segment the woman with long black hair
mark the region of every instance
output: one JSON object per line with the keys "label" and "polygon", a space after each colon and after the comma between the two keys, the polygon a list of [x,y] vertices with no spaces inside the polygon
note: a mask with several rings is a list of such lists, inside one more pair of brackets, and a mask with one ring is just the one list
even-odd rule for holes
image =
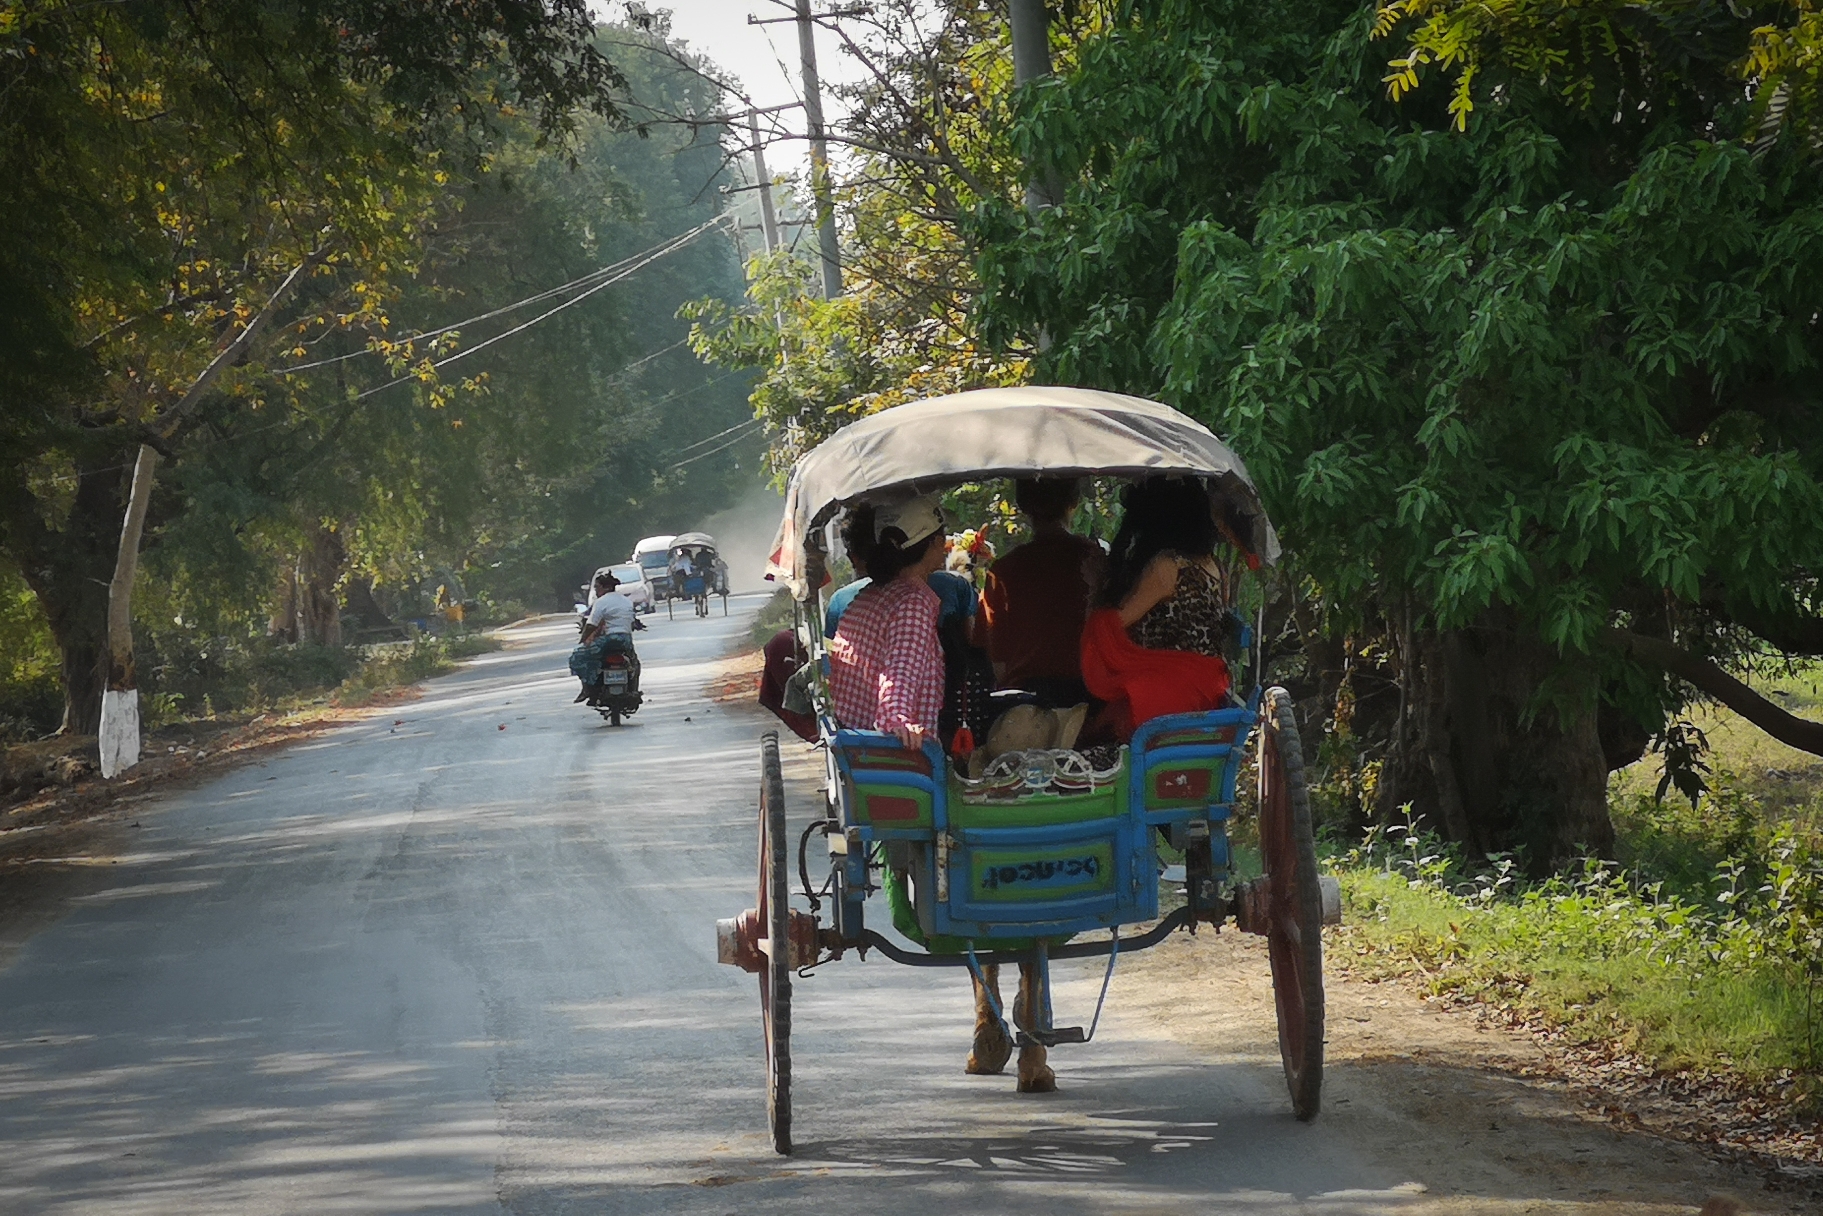
{"label": "woman with long black hair", "polygon": [[1140,724],[1158,715],[1215,709],[1227,701],[1231,681],[1223,652],[1229,597],[1228,584],[1214,551],[1224,540],[1202,482],[1189,478],[1154,478],[1131,485],[1123,496],[1123,520],[1113,542],[1097,604],[1084,628],[1082,652],[1084,681],[1095,696],[1109,705],[1100,722],[1124,742]]}

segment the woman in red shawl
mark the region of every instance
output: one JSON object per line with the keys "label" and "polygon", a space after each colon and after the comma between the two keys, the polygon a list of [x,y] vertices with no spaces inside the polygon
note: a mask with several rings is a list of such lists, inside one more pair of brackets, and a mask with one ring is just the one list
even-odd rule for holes
{"label": "woman in red shawl", "polygon": [[1098,603],[1085,625],[1082,643],[1083,678],[1091,694],[1108,704],[1098,721],[1103,730],[1126,742],[1139,725],[1161,715],[1212,710],[1228,703],[1231,680],[1223,652],[1230,596],[1223,571],[1213,557],[1221,533],[1212,517],[1208,496],[1200,482],[1189,478],[1156,478],[1130,486],[1125,495],[1123,521],[1112,546]]}

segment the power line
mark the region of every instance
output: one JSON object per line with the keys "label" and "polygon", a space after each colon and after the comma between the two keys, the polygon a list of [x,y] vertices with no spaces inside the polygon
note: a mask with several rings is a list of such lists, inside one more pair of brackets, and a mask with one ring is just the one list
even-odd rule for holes
{"label": "power line", "polygon": [[751,433],[736,436],[716,447],[673,464],[668,471],[672,471],[699,460],[723,451],[751,437]]}
{"label": "power line", "polygon": [[[479,315],[432,330],[406,336],[399,339],[400,343],[437,337],[449,332],[499,317],[523,307],[542,302],[583,286],[604,275],[611,275],[636,262],[643,266],[653,259],[650,255],[663,256],[691,242],[715,226],[726,221],[729,216],[724,213],[692,229],[612,264],[589,272],[571,281]],[[279,374],[300,372],[380,352],[370,347],[320,360],[274,369]]]}
{"label": "power line", "polygon": [[[688,240],[682,238],[668,246],[651,253],[641,261],[625,269],[613,277],[596,284],[569,300],[504,332],[446,358],[429,364],[430,370],[438,370],[525,330],[549,317],[582,301],[595,293],[623,280],[644,267],[676,250],[714,225],[722,222],[727,217],[718,217],[714,221],[700,226],[688,235]],[[402,383],[421,381],[419,375],[406,375],[366,390],[356,395],[355,400],[361,400]]]}
{"label": "power line", "polygon": [[710,436],[674,450],[669,454],[674,455],[682,453],[711,442],[733,432],[760,424],[763,420],[757,417],[752,417]]}
{"label": "power line", "polygon": [[620,369],[615,376],[623,376],[687,344],[690,340],[688,334],[685,337],[659,350],[649,354]]}

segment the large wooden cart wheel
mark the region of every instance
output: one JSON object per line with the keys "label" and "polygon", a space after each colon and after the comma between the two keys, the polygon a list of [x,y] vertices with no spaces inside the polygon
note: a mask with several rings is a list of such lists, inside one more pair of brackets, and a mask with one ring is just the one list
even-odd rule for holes
{"label": "large wooden cart wheel", "polygon": [[791,994],[787,852],[784,791],[777,732],[766,732],[761,741],[762,776],[759,823],[759,878],[758,901],[759,923],[767,932],[767,959],[758,976],[765,1036],[768,1116],[773,1148],[779,1155],[791,1154],[790,1064]]}
{"label": "large wooden cart wheel", "polygon": [[1302,753],[1290,695],[1276,686],[1267,691],[1262,707],[1258,822],[1264,870],[1265,919],[1282,1060],[1296,1117],[1307,1122],[1319,1112],[1325,1023],[1321,932],[1323,905]]}

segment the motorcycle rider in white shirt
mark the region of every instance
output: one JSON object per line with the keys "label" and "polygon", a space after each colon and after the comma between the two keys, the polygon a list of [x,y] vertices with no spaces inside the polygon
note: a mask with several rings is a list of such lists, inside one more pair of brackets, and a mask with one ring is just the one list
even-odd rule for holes
{"label": "motorcycle rider in white shirt", "polygon": [[[619,580],[610,572],[604,571],[594,579],[595,599],[587,614],[579,644],[587,646],[605,635],[618,635],[625,639],[627,652],[633,654],[631,639],[632,631],[645,628],[637,619],[636,609],[630,598],[618,592]],[[587,700],[592,690],[586,683],[575,699],[576,704]],[[637,671],[637,656],[632,660]]]}
{"label": "motorcycle rider in white shirt", "polygon": [[636,619],[636,609],[631,599],[617,591],[619,580],[610,572],[603,572],[594,580],[595,598],[586,617],[586,627],[580,641],[586,644],[604,633],[619,633],[631,638]]}

